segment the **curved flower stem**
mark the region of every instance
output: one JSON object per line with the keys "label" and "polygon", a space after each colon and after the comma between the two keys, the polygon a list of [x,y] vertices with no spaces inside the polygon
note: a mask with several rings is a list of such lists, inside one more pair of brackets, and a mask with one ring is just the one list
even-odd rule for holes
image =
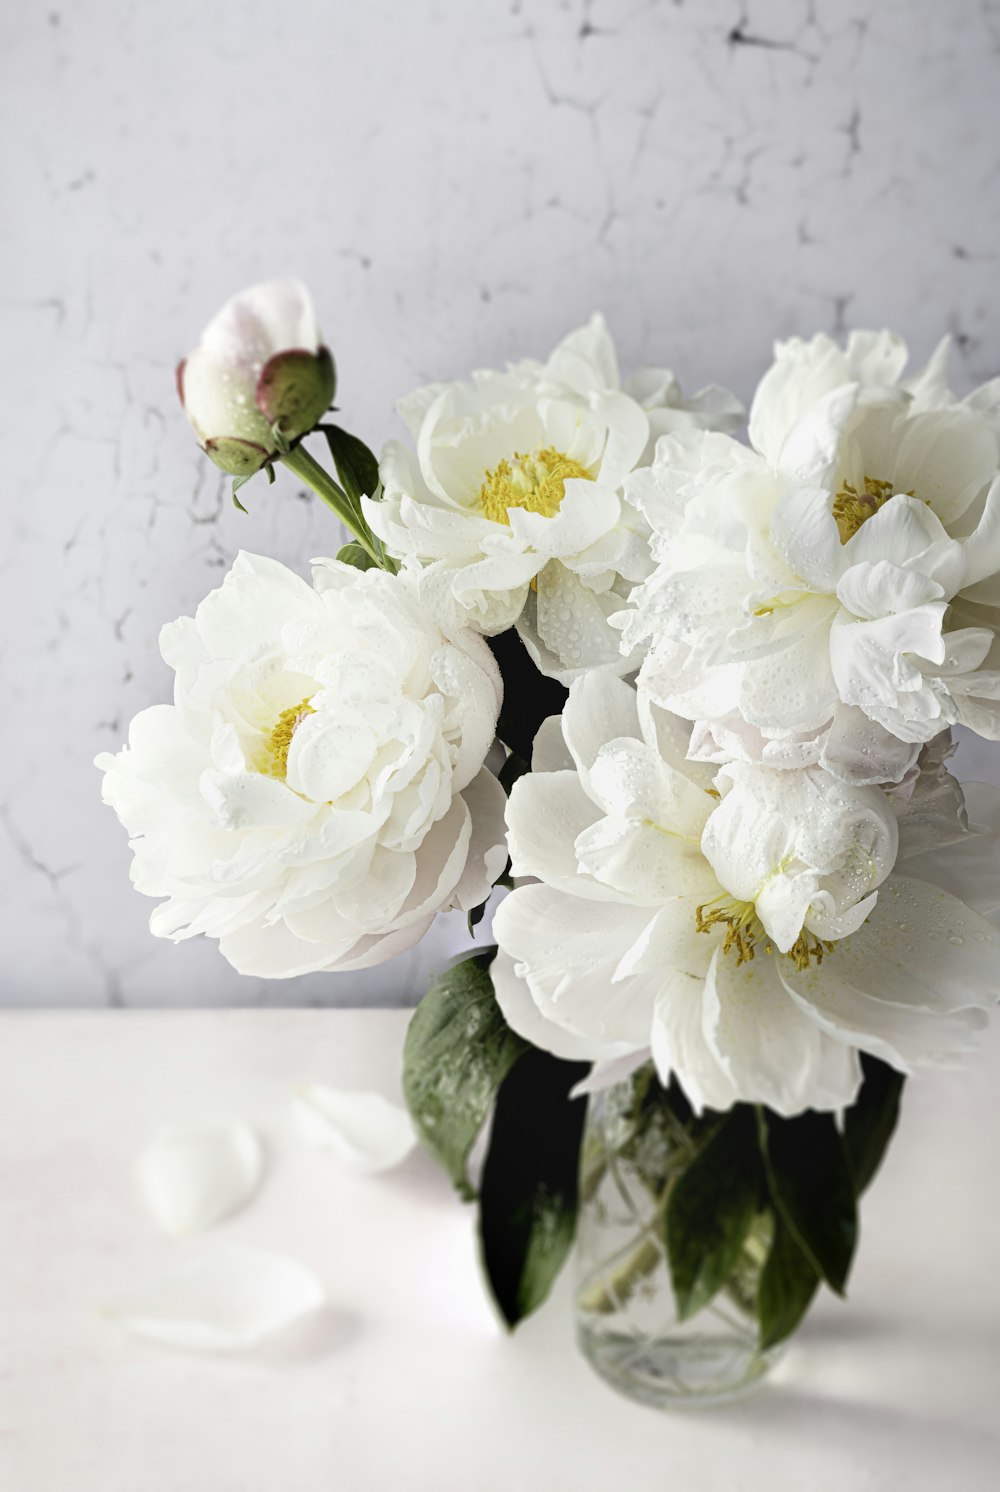
{"label": "curved flower stem", "polygon": [[340,486],[301,444],[279,457],[285,466],[308,485],[327,505],[335,515],[354,536],[376,565],[385,569],[384,563],[374,547],[371,534],[357,506]]}

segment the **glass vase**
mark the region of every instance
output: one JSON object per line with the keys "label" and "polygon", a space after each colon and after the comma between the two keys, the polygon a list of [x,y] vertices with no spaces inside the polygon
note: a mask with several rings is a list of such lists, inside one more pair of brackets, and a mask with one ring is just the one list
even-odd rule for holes
{"label": "glass vase", "polygon": [[664,1409],[727,1403],[753,1390],[783,1353],[783,1346],[761,1351],[756,1316],[756,1296],[774,1225],[766,1212],[753,1222],[729,1280],[707,1306],[684,1322],[679,1320],[672,1287],[664,1221],[671,1185],[694,1156],[696,1122],[685,1104],[661,1088],[651,1067],[643,1068],[629,1079],[591,1097],[582,1151],[580,1206],[577,1237],[575,1306],[578,1344],[597,1374],[629,1398]]}

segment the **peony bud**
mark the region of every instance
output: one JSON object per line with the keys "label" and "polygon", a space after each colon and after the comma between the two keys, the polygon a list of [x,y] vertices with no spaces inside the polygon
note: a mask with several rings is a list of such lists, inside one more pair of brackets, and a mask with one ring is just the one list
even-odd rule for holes
{"label": "peony bud", "polygon": [[198,348],[177,370],[178,390],[183,407],[203,449],[219,467],[235,476],[247,477],[280,453],[275,427],[285,443],[292,443],[314,427],[332,402],[335,384],[334,362],[327,348],[321,344],[311,299],[304,285],[294,280],[268,282],[242,291],[226,303],[205,330]]}

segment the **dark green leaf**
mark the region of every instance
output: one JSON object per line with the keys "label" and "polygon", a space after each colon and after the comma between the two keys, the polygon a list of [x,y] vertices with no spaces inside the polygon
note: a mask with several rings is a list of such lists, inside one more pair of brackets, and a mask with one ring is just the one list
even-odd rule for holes
{"label": "dark green leaf", "polygon": [[684,1321],[706,1305],[724,1284],[736,1266],[745,1238],[758,1208],[762,1182],[755,1116],[751,1108],[741,1105],[731,1110],[673,1185],[666,1210],[666,1244],[679,1318]]}
{"label": "dark green leaf", "polygon": [[503,1318],[512,1328],[545,1300],[572,1244],[576,1224],[579,1156],[587,1100],[569,1100],[569,1091],[588,1071],[587,1064],[564,1062],[530,1047],[506,1076],[497,1097],[488,1152],[483,1171],[479,1213],[481,1253],[489,1285]]}
{"label": "dark green leaf", "polygon": [[856,1194],[860,1196],[870,1183],[877,1171],[897,1123],[904,1077],[886,1064],[864,1053],[861,1058],[865,1079],[855,1104],[845,1112],[844,1138],[851,1165]]}
{"label": "dark green leaf", "polygon": [[377,459],[363,441],[336,425],[325,424],[320,427],[325,434],[341,485],[354,505],[358,507],[360,496],[374,496],[379,485],[378,464]]}
{"label": "dark green leaf", "polygon": [[441,1164],[461,1194],[469,1200],[475,1195],[466,1174],[467,1155],[486,1119],[497,1088],[528,1045],[508,1028],[497,1005],[488,968],[497,951],[493,946],[462,960],[439,976],[429,988],[410,1021],[403,1053],[403,1084],[406,1100],[424,1146]]}
{"label": "dark green leaf", "polygon": [[511,751],[498,774],[498,779],[505,792],[509,795],[514,783],[522,776],[527,774],[530,769],[528,763],[515,753]]}
{"label": "dark green leaf", "polygon": [[483,902],[474,907],[468,912],[467,919],[467,926],[470,936],[474,936],[476,927],[481,923],[485,914],[487,903],[486,899]]}
{"label": "dark green leaf", "polygon": [[819,1276],[800,1247],[779,1212],[775,1210],[775,1230],[770,1250],[761,1275],[758,1293],[758,1313],[761,1347],[765,1349],[775,1346],[795,1329],[806,1312],[820,1283]]}
{"label": "dark green leaf", "polygon": [[843,1295],[857,1240],[857,1217],[854,1184],[845,1142],[831,1115],[810,1110],[787,1120],[761,1109],[759,1113],[761,1146],[770,1193],[776,1209],[812,1265],[836,1293]]}
{"label": "dark green leaf", "polygon": [[500,740],[525,762],[530,762],[534,737],[539,727],[548,716],[561,713],[568,691],[556,681],[541,674],[532,661],[514,629],[487,639],[501,671],[504,687],[504,698],[497,729]]}
{"label": "dark green leaf", "polygon": [[352,541],[341,548],[336,557],[340,561],[351,565],[363,571],[373,568],[378,568],[377,562],[370,556],[360,543]]}

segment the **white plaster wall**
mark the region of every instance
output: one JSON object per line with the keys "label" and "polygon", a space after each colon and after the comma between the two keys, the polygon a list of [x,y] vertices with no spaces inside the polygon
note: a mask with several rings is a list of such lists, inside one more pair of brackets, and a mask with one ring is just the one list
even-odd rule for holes
{"label": "white plaster wall", "polygon": [[146,929],[150,904],[130,890],[125,835],[99,798],[94,752],[120,744],[130,716],[170,688],[155,646],[161,622],[193,607],[243,545],[298,565],[336,545],[327,516],[287,479],[246,489],[249,517],[231,509],[222,477],[197,452],[174,399],[172,369],[221,300],[245,282],[295,272],[311,282],[338,365],[344,417],[375,445],[393,428],[392,401],[419,381],[546,349],[597,306],[610,317],[624,362],[668,361],[688,385],[721,378],[748,395],[777,335],[884,322],[902,331],[922,357],[945,329],[956,336],[956,382],[964,387],[1000,369],[999,5],[993,0],[714,0],[560,3],[556,0],[325,0],[51,1],[5,6],[0,21],[2,278],[3,574],[0,999],[12,1004],[392,1002],[414,996],[455,927],[418,952],[372,973],[271,984],[236,977],[209,943],[158,944]]}

